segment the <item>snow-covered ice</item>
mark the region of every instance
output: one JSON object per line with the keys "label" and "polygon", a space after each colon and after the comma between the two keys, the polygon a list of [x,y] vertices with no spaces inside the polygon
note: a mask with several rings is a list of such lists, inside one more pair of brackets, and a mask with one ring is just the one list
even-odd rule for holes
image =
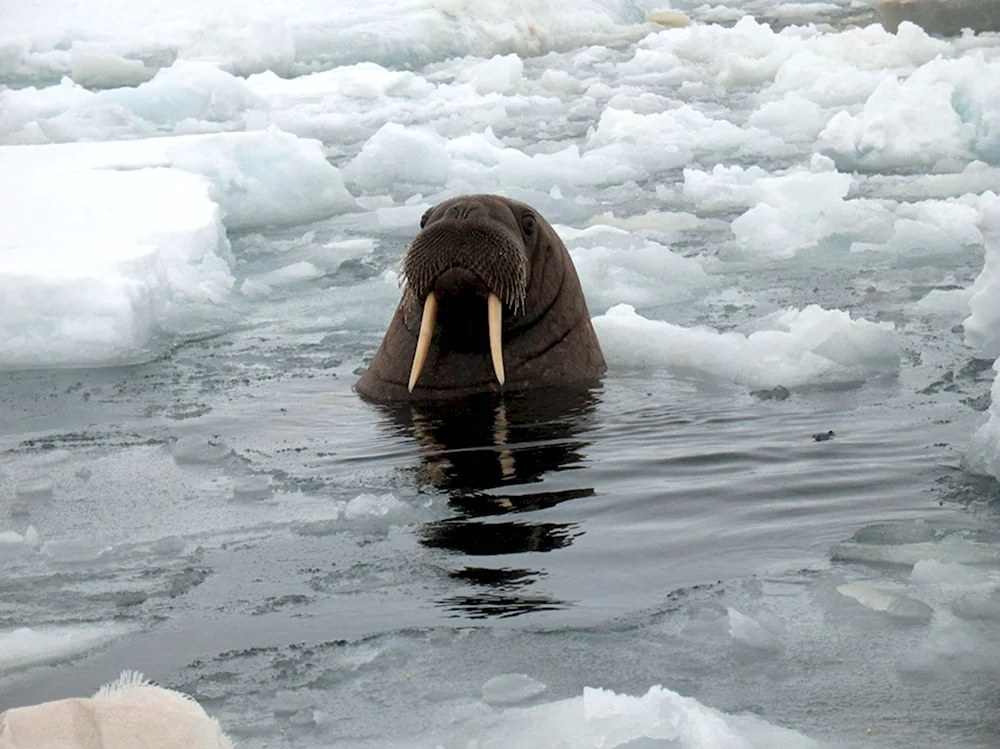
{"label": "snow-covered ice", "polygon": [[[337,170],[326,163],[318,144],[273,130],[256,133],[168,138],[138,141],[9,147],[0,150],[1,220],[6,230],[0,239],[0,287],[5,313],[0,319],[0,367],[81,366],[133,363],[155,357],[174,336],[188,336],[218,324],[233,286],[233,259],[226,230],[305,221],[355,207]],[[40,307],[34,301],[44,297],[49,303]]]}

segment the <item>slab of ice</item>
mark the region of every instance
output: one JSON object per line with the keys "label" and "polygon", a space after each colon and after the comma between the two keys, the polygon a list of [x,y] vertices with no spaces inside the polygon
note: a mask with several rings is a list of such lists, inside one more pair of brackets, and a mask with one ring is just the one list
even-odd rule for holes
{"label": "slab of ice", "polygon": [[849,313],[838,310],[824,310],[815,304],[803,310],[788,309],[761,319],[749,335],[736,332],[720,332],[705,328],[684,328],[667,322],[642,318],[631,306],[622,304],[612,308],[604,315],[594,318],[594,325],[611,367],[629,369],[663,369],[713,380],[729,381],[757,388],[788,387],[837,382],[858,382],[876,376],[895,373],[899,365],[899,344],[893,324],[852,319]]}
{"label": "slab of ice", "polygon": [[770,651],[779,650],[782,645],[783,624],[777,618],[767,614],[751,617],[731,607],[727,607],[728,631],[735,644],[755,650],[764,651]]}
{"label": "slab of ice", "polygon": [[994,369],[997,373],[991,389],[991,403],[987,421],[974,434],[964,454],[963,463],[971,472],[983,475],[991,475],[1000,481],[1000,357],[994,364]]}
{"label": "slab of ice", "polygon": [[13,530],[4,531],[0,531],[0,555],[7,553],[14,553],[24,551],[28,551],[39,548],[40,542],[40,538],[38,533],[34,526],[28,526],[23,535]]}
{"label": "slab of ice", "polygon": [[511,705],[526,701],[542,693],[546,689],[546,685],[523,674],[502,674],[488,680],[482,687],[483,702],[493,705]]}
{"label": "slab of ice", "polygon": [[[970,289],[969,307],[972,313],[964,322],[967,343],[980,349],[989,355],[1000,357],[1000,199],[997,194],[988,191],[978,199],[978,225],[984,239],[985,249],[985,260],[983,269]],[[980,427],[971,440],[964,457],[965,465],[974,472],[995,477],[1000,481],[1000,359],[993,365],[997,373],[991,392],[992,399],[987,422]]]}
{"label": "slab of ice", "polygon": [[966,342],[990,356],[1000,356],[1000,196],[993,192],[987,192],[978,198],[977,204],[978,216],[977,224],[984,240],[985,250],[984,267],[971,288],[970,308],[972,313],[964,322]]}
{"label": "slab of ice", "polygon": [[451,158],[448,151],[447,140],[433,132],[404,127],[395,123],[387,123],[366,142],[361,151],[344,169],[344,179],[365,191],[388,192],[398,183],[421,185],[442,186],[447,182],[451,169]]}
{"label": "slab of ice", "polygon": [[1000,93],[989,81],[1000,75],[1000,61],[991,61],[979,56],[969,56],[956,59],[936,59],[926,63],[902,81],[893,76],[883,80],[865,103],[863,110],[856,116],[844,110],[834,116],[819,137],[820,146],[845,166],[863,168],[922,167],[926,169],[945,159],[971,160],[975,158],[994,164],[1000,157],[1000,119],[996,115]]}
{"label": "slab of ice", "polygon": [[131,632],[134,628],[126,625],[114,623],[98,623],[94,624],[60,625],[0,630],[0,674],[40,664],[61,662],[104,645]]}
{"label": "slab of ice", "polygon": [[160,70],[152,79],[136,87],[123,86],[94,93],[83,88],[88,81],[64,78],[60,85],[38,90],[31,88],[0,92],[0,143],[17,144],[64,142],[92,139],[102,140],[141,137],[156,134],[180,134],[245,128],[250,111],[266,108],[264,100],[255,95],[243,80],[221,70],[214,64],[179,61],[170,67]]}
{"label": "slab of ice", "polygon": [[137,141],[0,147],[0,300],[0,367],[85,366],[139,362],[155,356],[172,337],[194,333],[217,324],[224,315],[233,280],[227,229],[306,221],[355,207],[338,171],[327,163],[319,144],[275,131],[256,132]]}
{"label": "slab of ice", "polygon": [[603,689],[585,688],[582,696],[527,708],[508,708],[496,715],[464,721],[441,736],[403,744],[413,746],[439,745],[446,746],[466,746],[470,735],[476,735],[476,745],[484,749],[515,747],[522,749],[550,749],[557,746],[579,749],[611,749],[615,747],[669,747],[673,749],[783,749],[802,748],[816,749],[817,743],[797,732],[769,724],[756,716],[726,714],[661,686],[654,686],[643,696],[630,696]]}
{"label": "slab of ice", "polygon": [[367,518],[383,518],[408,514],[409,506],[387,493],[379,495],[371,494],[361,494],[349,501],[344,508],[344,514],[347,520],[355,520]]}
{"label": "slab of ice", "polygon": [[814,154],[807,168],[797,167],[771,175],[761,168],[717,165],[709,172],[693,169],[684,170],[684,196],[704,210],[715,211],[749,208],[731,223],[735,240],[726,251],[735,250],[739,256],[758,259],[786,259],[836,238],[849,241],[852,252],[890,252],[912,257],[948,255],[982,244],[982,236],[977,226],[976,197],[971,195],[943,200],[926,200],[912,203],[847,197],[858,182],[857,176],[836,171],[832,159]]}
{"label": "slab of ice", "polygon": [[862,583],[850,583],[837,586],[837,590],[843,596],[854,599],[863,606],[874,611],[883,612],[892,618],[918,623],[926,623],[932,619],[934,612],[933,608],[918,599],[877,589]]}
{"label": "slab of ice", "polygon": [[193,316],[204,316],[227,295],[233,281],[225,257],[229,250],[219,206],[209,198],[209,183],[200,176],[172,169],[144,169],[135,171],[30,169],[9,168],[0,152],[0,169],[3,181],[0,220],[5,229],[0,242],[0,367],[80,366],[141,361],[157,353],[157,339]]}
{"label": "slab of ice", "polygon": [[928,541],[887,545],[862,543],[853,541],[837,544],[832,551],[832,558],[839,561],[912,566],[922,561],[931,560],[949,563],[972,564],[994,564],[1000,561],[1000,551],[994,546],[964,538],[955,533],[936,541]]}
{"label": "slab of ice", "polygon": [[592,313],[600,313],[618,303],[627,303],[639,308],[671,304],[689,300],[718,285],[718,279],[708,275],[698,260],[679,255],[660,243],[642,238],[630,232],[608,226],[594,226],[582,232],[562,232],[572,256]]}
{"label": "slab of ice", "polygon": [[673,109],[650,114],[644,114],[608,107],[602,113],[596,129],[587,138],[588,149],[615,150],[618,160],[628,165],[637,179],[689,164],[697,155],[736,154],[774,155],[785,152],[787,148],[782,140],[754,127],[742,128],[723,119],[714,119],[691,105],[683,104]]}

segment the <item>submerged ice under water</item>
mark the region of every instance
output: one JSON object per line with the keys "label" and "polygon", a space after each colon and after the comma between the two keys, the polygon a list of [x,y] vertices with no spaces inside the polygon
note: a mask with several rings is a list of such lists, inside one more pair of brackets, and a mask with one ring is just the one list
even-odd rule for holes
{"label": "submerged ice under water", "polygon": [[[593,747],[997,746],[1000,657],[1000,93],[1000,37],[993,33],[936,39],[909,23],[888,34],[865,3],[664,4],[634,0],[460,2],[117,3],[5,8],[0,31],[0,709],[92,691],[127,667],[195,696],[242,746]],[[379,408],[359,401],[350,387],[375,350],[399,297],[398,262],[425,209],[447,196],[494,191],[533,203],[559,230],[574,258],[610,368],[603,389],[569,401],[551,394],[515,396],[440,411]]]}

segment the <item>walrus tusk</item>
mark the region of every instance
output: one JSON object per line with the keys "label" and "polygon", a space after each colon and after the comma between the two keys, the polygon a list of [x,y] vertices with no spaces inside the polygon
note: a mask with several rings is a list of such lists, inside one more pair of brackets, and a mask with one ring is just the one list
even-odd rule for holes
{"label": "walrus tusk", "polygon": [[408,388],[409,392],[413,391],[426,359],[429,348],[437,314],[437,300],[434,291],[428,293],[424,305],[420,330],[409,379]]}
{"label": "walrus tusk", "polygon": [[502,315],[502,303],[498,296],[491,292],[488,297],[488,318],[490,349],[493,364],[497,379],[502,386],[505,381],[505,377],[502,347],[501,325]]}

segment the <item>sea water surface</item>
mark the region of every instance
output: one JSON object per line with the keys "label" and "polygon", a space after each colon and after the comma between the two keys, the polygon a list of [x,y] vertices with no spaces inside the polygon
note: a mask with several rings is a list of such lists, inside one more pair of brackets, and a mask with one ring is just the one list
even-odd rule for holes
{"label": "sea water surface", "polygon": [[[687,8],[694,26],[667,30],[642,21],[653,5],[594,3],[548,11],[517,3],[464,20],[460,10],[416,3],[273,15],[174,19],[165,11],[144,25],[119,14],[121,37],[99,39],[79,18],[48,48],[41,19],[18,18],[23,35],[9,45],[2,158],[50,161],[50,144],[93,140],[138,143],[194,133],[256,132],[258,149],[226,160],[226,141],[177,141],[155,157],[115,156],[117,173],[193,170],[223,211],[198,226],[224,225],[224,243],[180,261],[161,248],[154,282],[131,257],[101,266],[102,295],[128,288],[149,307],[100,305],[70,262],[33,271],[52,297],[8,295],[0,407],[0,709],[91,692],[127,667],[194,696],[242,747],[558,747],[996,746],[1000,739],[1000,495],[996,481],[969,472],[962,456],[989,405],[994,360],[963,337],[969,289],[983,267],[982,202],[997,173],[989,96],[971,82],[994,74],[1000,43],[994,35],[939,41],[910,26],[893,35],[865,26],[871,8],[822,4]],[[370,405],[352,393],[399,299],[395,270],[425,208],[444,196],[467,191],[503,192],[533,203],[557,226],[573,253],[610,366],[602,387],[581,394],[543,391],[419,408]],[[343,208],[321,215],[281,164],[340,169]],[[947,79],[964,118],[950,131],[919,119],[911,101],[939,92]],[[322,158],[279,150],[285,132],[322,141]],[[878,139],[878,115],[914,137],[904,143]],[[162,117],[165,91],[186,116]],[[132,338],[99,336],[125,319]],[[927,88],[894,93],[897,77]],[[213,73],[184,62],[209,56]],[[7,275],[7,291],[34,287]],[[32,321],[57,317],[38,337]]]}

